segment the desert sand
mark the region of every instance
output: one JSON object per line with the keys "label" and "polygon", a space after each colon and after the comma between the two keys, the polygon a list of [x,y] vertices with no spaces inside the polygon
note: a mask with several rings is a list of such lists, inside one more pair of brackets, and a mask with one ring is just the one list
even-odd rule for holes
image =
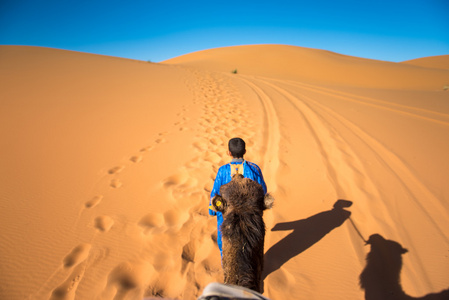
{"label": "desert sand", "polygon": [[[0,299],[138,299],[161,296],[178,299],[196,299],[208,283],[222,281],[220,256],[216,243],[216,219],[208,215],[209,194],[219,166],[228,162],[227,141],[236,135],[247,141],[247,160],[257,163],[262,169],[268,189],[276,198],[274,208],[263,215],[266,225],[264,295],[273,299],[364,299],[371,292],[360,287],[359,276],[366,268],[370,246],[364,244],[371,235],[377,234],[406,248],[397,283],[405,294],[416,298],[449,289],[449,92],[443,89],[449,82],[449,55],[395,63],[351,57],[321,50],[279,45],[255,45],[212,49],[189,54],[160,63],[152,63],[55,49],[19,46],[0,46],[0,118],[1,122],[0,215]],[[389,260],[377,262],[387,268],[399,260],[387,252]],[[334,203],[345,208],[333,209]]]}

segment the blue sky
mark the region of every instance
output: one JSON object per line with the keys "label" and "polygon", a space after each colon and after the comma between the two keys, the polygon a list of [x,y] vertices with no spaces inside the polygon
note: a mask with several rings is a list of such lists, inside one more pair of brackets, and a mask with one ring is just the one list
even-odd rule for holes
{"label": "blue sky", "polygon": [[443,0],[357,0],[330,1],[326,0],[289,1],[283,0],[259,1],[231,0],[224,1],[132,0],[0,0],[0,45],[24,45],[41,46],[158,62],[191,52],[220,47],[253,44],[283,44],[322,49],[348,55],[396,62],[428,56],[449,54],[449,0]]}

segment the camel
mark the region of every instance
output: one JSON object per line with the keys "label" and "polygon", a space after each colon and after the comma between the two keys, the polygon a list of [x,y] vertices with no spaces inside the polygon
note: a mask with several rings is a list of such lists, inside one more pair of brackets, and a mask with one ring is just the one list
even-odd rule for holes
{"label": "camel", "polygon": [[261,185],[251,179],[245,178],[241,174],[237,174],[232,177],[232,181],[224,185],[220,189],[221,196],[217,195],[212,199],[212,204],[216,210],[222,212],[224,220],[221,226],[223,245],[223,252],[222,263],[224,274],[224,283],[244,287],[259,292],[261,291],[261,280],[264,258],[264,248],[265,226],[263,219],[263,211],[272,208],[274,199],[270,194],[265,194]]}

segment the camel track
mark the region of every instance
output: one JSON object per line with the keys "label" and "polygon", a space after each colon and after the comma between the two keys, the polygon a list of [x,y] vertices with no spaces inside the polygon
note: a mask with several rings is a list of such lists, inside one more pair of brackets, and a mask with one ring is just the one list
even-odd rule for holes
{"label": "camel track", "polygon": [[[425,213],[434,226],[439,227],[434,221],[433,216],[429,215],[419,200],[423,198],[432,200],[431,203],[439,203],[434,194],[415,177],[413,173],[397,155],[363,129],[348,119],[344,117],[318,101],[304,95],[295,96],[286,89],[267,81],[263,81],[264,83],[274,87],[287,98],[296,105],[304,104],[311,110],[312,114],[320,115],[322,123],[340,133],[341,139],[350,147],[348,139],[344,137],[345,132],[357,137],[357,140],[364,144],[376,158],[380,162],[386,173],[392,174],[418,208]],[[404,114],[404,110],[409,110],[424,111],[413,108],[384,101],[377,100],[366,97],[359,97],[354,95],[337,91],[332,92],[332,89],[324,89],[326,94],[349,101],[356,101],[364,105],[372,105],[363,101],[363,99],[367,99],[371,102],[375,101],[382,105],[382,108],[391,110],[391,106],[402,108],[393,110],[397,113]],[[352,167],[356,174],[363,174],[372,181],[374,180],[367,170],[363,168],[362,164],[364,157],[358,157],[356,149],[352,154],[355,159],[356,156],[360,166],[359,169]],[[431,111],[425,111],[434,118],[424,118],[425,120],[449,126],[449,122],[434,119],[442,117],[449,118],[449,115]],[[306,86],[307,90],[317,91],[323,94],[323,88],[314,87],[297,83],[293,83],[294,86]],[[420,119],[421,116],[415,114],[405,113],[412,116]],[[440,206],[435,209],[445,212],[444,207]],[[441,236],[444,237],[442,228],[440,228]],[[353,100],[357,97],[361,100]],[[447,214],[443,217],[449,218]],[[371,186],[374,187],[373,181]]]}
{"label": "camel track", "polygon": [[393,102],[355,94],[334,89],[295,81],[281,81],[274,79],[266,79],[266,81],[282,86],[298,87],[301,89],[311,91],[323,95],[327,95],[337,99],[389,111],[399,114],[401,114],[448,126],[449,124],[449,116],[448,114],[422,108],[419,108]]}
{"label": "camel track", "polygon": [[[283,87],[275,80],[271,80],[257,78],[255,81],[260,86],[268,86],[274,89],[293,105],[301,115],[307,119],[311,133],[312,133],[328,166],[330,176],[334,182],[338,194],[342,193],[342,188],[338,181],[336,167],[332,165],[334,161],[338,161],[337,157],[331,157],[331,148],[340,150],[340,157],[345,157],[348,166],[353,170],[354,178],[365,176],[368,181],[370,176],[363,166],[364,157],[358,157],[356,149],[351,151],[351,146],[348,142],[350,136],[355,136],[359,142],[369,149],[371,153],[382,165],[388,172],[392,174],[410,195],[412,200],[416,200],[420,198],[422,191],[425,193],[424,198],[436,198],[412,173],[397,155],[396,155],[372,136],[357,125],[318,101],[304,95],[295,95],[297,90],[290,92],[287,87]],[[309,85],[302,84],[294,82],[287,85],[299,86],[322,93],[323,88],[314,88]],[[325,89],[326,94],[341,97],[348,94],[337,91],[333,94],[330,89]],[[429,111],[432,115],[448,117],[447,115]],[[361,187],[366,193],[368,189],[363,185]],[[333,143],[324,148],[324,144],[329,142]],[[403,113],[403,110],[396,110],[397,113]],[[350,101],[355,101],[346,97],[344,99]],[[449,125],[449,123],[441,121],[442,124]],[[415,201],[416,205],[420,205],[420,201]],[[431,121],[440,122],[439,120],[431,119]],[[444,211],[443,207],[438,207],[438,209]],[[386,102],[390,106],[395,105]],[[367,102],[358,101],[363,104]],[[375,101],[375,99],[370,99],[370,101]],[[424,209],[421,205],[419,209]],[[378,101],[380,104],[384,101]],[[375,189],[372,183],[370,185]],[[430,215],[428,219],[432,219]]]}
{"label": "camel track", "polygon": [[265,130],[265,152],[263,162],[263,171],[264,175],[267,179],[267,184],[269,187],[271,192],[275,192],[277,187],[276,180],[276,174],[279,167],[279,146],[281,137],[280,133],[279,122],[277,114],[271,99],[260,87],[248,80],[242,79],[254,91],[263,106],[266,121],[264,126]]}
{"label": "camel track", "polygon": [[[323,102],[310,96],[310,92],[346,101],[378,108],[445,126],[449,126],[448,115],[437,112],[424,110],[325,88],[297,82],[288,82],[263,78],[246,76],[244,80],[258,91],[270,92],[277,101],[287,101],[296,111],[298,117],[305,120],[308,130],[314,139],[328,173],[328,177],[334,188],[338,198],[349,198],[356,203],[352,210],[354,213],[352,219],[365,234],[372,234],[371,230],[388,233],[392,236],[406,237],[407,244],[418,251],[423,246],[412,238],[410,231],[411,223],[402,222],[401,212],[405,212],[424,215],[428,227],[435,229],[440,237],[448,243],[441,224],[445,224],[449,216],[444,207],[434,194],[423,184],[397,155],[360,126],[333,110]],[[352,231],[351,239],[354,249],[362,259],[363,252],[360,242]],[[417,255],[413,258],[419,271],[425,273],[425,263]],[[428,208],[422,204],[422,199],[429,199],[432,206]],[[390,194],[392,182],[396,194]],[[430,214],[430,211],[440,211],[439,215]],[[379,171],[386,178],[377,178]],[[364,222],[375,225],[365,227]],[[383,211],[382,215],[370,212]],[[423,280],[416,277],[413,281]]]}

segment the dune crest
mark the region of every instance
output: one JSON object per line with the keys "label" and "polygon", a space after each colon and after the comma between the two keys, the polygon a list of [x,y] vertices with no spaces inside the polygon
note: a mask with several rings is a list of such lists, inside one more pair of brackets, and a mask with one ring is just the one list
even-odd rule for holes
{"label": "dune crest", "polygon": [[447,80],[447,69],[440,70],[416,68],[413,64],[402,64],[366,59],[343,55],[328,51],[294,46],[280,45],[250,45],[210,49],[188,54],[165,61],[166,64],[179,64],[228,73],[236,69],[239,74],[268,77],[275,79],[291,80],[326,85],[349,86],[358,86],[368,88],[407,89],[413,90],[430,89],[441,89]]}
{"label": "dune crest", "polygon": [[449,55],[440,55],[442,56],[437,56],[425,57],[406,61],[402,62],[402,63],[428,68],[433,68],[447,70],[449,69]]}
{"label": "dune crest", "polygon": [[[280,45],[257,45],[212,49],[189,54],[159,64],[46,48],[11,46],[0,46],[0,111],[2,143],[0,205],[1,299],[141,299],[145,297],[196,299],[208,283],[223,280],[214,218],[208,216],[209,195],[218,166],[228,162],[227,140],[238,135],[247,141],[247,159],[261,166],[269,190],[276,198],[276,206],[263,216],[266,224],[264,294],[272,299],[362,299],[376,295],[371,286],[379,286],[376,273],[366,259],[373,250],[365,244],[370,236],[379,236],[408,250],[396,271],[401,280],[393,282],[406,297],[433,297],[449,287],[447,250],[449,246],[449,189],[447,185],[449,164],[449,92],[443,89],[449,77],[449,70],[435,67],[437,61],[446,61],[446,57],[419,59],[411,62],[393,63],[350,57],[320,50]],[[369,275],[362,290],[358,280],[363,271]],[[376,257],[375,264],[388,264],[388,255]]]}

